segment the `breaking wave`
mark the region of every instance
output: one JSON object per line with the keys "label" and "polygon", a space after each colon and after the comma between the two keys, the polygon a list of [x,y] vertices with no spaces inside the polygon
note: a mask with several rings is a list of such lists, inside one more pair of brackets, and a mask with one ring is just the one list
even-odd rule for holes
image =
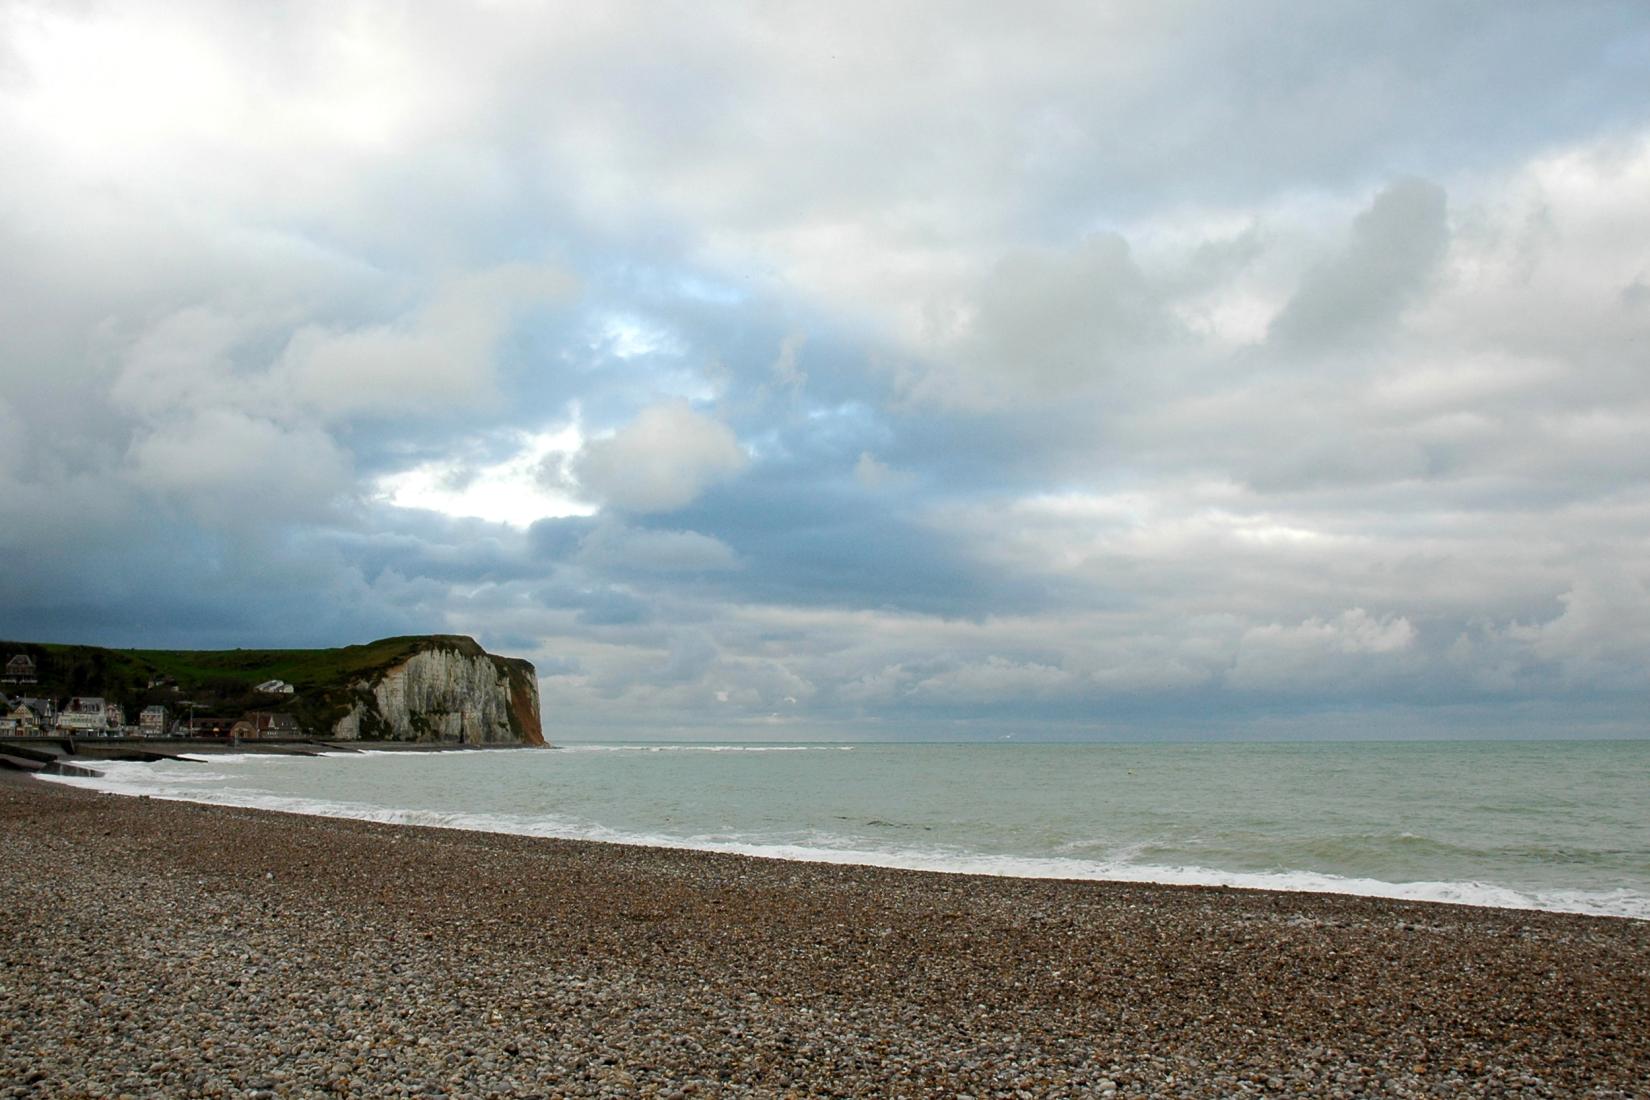
{"label": "breaking wave", "polygon": [[[1304,870],[1234,871],[1188,864],[1135,861],[1146,854],[1141,844],[1114,846],[1103,859],[1057,854],[1038,856],[983,853],[940,845],[918,846],[878,843],[862,836],[815,832],[802,839],[735,831],[685,835],[617,829],[568,816],[452,811],[375,805],[356,801],[288,796],[226,785],[203,788],[202,783],[235,782],[226,773],[190,768],[186,774],[167,774],[162,766],[144,763],[102,764],[102,777],[43,777],[59,783],[111,793],[394,824],[726,853],[777,859],[1006,877],[1192,885],[1355,895],[1404,900],[1650,919],[1650,894],[1629,889],[1593,890],[1571,889],[1522,890],[1480,881],[1393,881]],[[579,751],[806,751],[816,746],[581,746]],[[270,759],[247,754],[211,758],[225,764]],[[414,754],[346,754],[343,759]]]}

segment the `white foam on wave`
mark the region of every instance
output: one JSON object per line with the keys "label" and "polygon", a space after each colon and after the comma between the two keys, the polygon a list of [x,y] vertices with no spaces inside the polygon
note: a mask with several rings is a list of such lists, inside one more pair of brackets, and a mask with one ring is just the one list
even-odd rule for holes
{"label": "white foam on wave", "polygon": [[1427,881],[1395,882],[1309,871],[1237,872],[1191,865],[1158,865],[1130,862],[1126,853],[1114,859],[986,854],[940,848],[865,848],[860,838],[816,833],[804,844],[733,834],[683,836],[622,831],[594,823],[565,818],[386,807],[371,804],[284,796],[242,788],[220,787],[202,790],[195,784],[219,778],[207,772],[163,774],[150,763],[109,763],[102,777],[41,776],[53,782],[111,793],[394,824],[724,853],[798,861],[1002,877],[1234,887],[1296,892],[1331,893],[1509,909],[1540,910],[1650,920],[1650,895],[1631,890],[1525,890],[1475,881]]}
{"label": "white foam on wave", "polygon": [[[199,769],[198,764],[208,762],[203,758],[194,758],[191,762],[180,764],[165,764],[99,761],[87,764],[102,774],[95,776],[80,776],[37,774],[37,778],[45,781],[107,793],[167,797],[174,788],[189,795],[187,800],[209,802],[211,791],[196,791],[193,784],[229,781],[230,777],[224,773]],[[216,757],[221,761],[227,762],[228,757]]]}
{"label": "white foam on wave", "polygon": [[1102,860],[986,854],[936,850],[833,847],[704,838],[636,836],[611,839],[644,845],[717,851],[788,860],[864,865],[902,869],[1002,877],[1231,887],[1297,892],[1330,893],[1513,909],[1543,910],[1650,920],[1650,897],[1629,890],[1599,891],[1564,890],[1526,891],[1479,882],[1392,882],[1306,871],[1264,872],[1234,872],[1192,865],[1169,866]]}
{"label": "white foam on wave", "polygon": [[[197,753],[184,752],[177,754],[180,760],[196,763],[224,762],[229,763],[249,763],[283,759],[291,759],[281,754],[248,752],[244,753],[231,753],[201,752]],[[103,766],[110,766],[107,761]]]}

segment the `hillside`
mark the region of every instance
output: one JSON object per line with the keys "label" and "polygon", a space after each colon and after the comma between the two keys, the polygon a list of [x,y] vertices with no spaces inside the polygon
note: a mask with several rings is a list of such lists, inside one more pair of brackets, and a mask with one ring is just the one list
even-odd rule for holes
{"label": "hillside", "polygon": [[[8,695],[35,695],[59,700],[76,695],[97,695],[123,706],[131,720],[144,706],[159,704],[184,714],[192,702],[195,714],[235,718],[252,709],[290,713],[311,735],[410,740],[454,739],[542,744],[538,721],[536,677],[530,662],[491,655],[469,636],[428,635],[387,638],[361,645],[329,649],[146,650],[0,641],[0,663],[25,653],[37,663],[37,684],[0,684]],[[497,700],[461,697],[424,683],[413,684],[413,701],[399,714],[394,703],[379,698],[387,681],[404,693],[405,669],[428,666],[433,658],[480,670],[481,675],[465,677],[465,692],[488,691],[490,678],[504,694]],[[476,737],[443,735],[443,718],[479,704],[506,725]],[[255,691],[256,685],[273,679],[293,686],[293,694],[273,695]]]}

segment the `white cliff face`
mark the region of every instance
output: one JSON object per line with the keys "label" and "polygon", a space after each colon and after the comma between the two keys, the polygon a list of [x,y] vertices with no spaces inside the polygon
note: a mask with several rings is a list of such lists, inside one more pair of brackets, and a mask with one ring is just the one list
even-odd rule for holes
{"label": "white cliff face", "polygon": [[[338,739],[379,738],[409,741],[455,741],[470,744],[540,742],[536,680],[531,671],[513,676],[486,654],[471,655],[445,648],[430,648],[387,670],[376,684],[360,680],[353,686],[357,700],[349,713],[334,726],[333,736]],[[512,710],[517,718],[516,728],[511,727]]]}

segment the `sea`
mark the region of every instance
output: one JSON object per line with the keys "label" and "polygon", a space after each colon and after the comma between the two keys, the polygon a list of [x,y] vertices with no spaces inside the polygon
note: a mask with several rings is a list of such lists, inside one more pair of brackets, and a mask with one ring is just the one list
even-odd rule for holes
{"label": "sea", "polygon": [[783,858],[993,875],[1235,886],[1354,894],[1650,919],[1650,741],[1136,744],[892,744],[596,743],[480,752],[365,751],[312,758],[251,754],[212,755],[185,762],[99,764],[104,776],[57,781],[118,793],[419,825],[728,852]]}

